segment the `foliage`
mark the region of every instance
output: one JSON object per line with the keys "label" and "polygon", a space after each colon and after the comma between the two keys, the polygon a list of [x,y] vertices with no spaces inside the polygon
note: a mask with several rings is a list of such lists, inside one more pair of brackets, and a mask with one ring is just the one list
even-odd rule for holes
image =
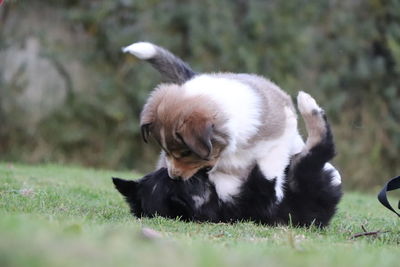
{"label": "foliage", "polygon": [[[189,62],[196,70],[204,72],[223,71],[259,73],[270,78],[294,96],[299,89],[310,92],[326,110],[332,122],[338,148],[337,164],[342,171],[346,186],[367,189],[382,182],[400,171],[397,155],[400,148],[400,79],[400,2],[395,0],[341,1],[277,1],[241,0],[203,1],[119,0],[115,1],[48,1],[32,4],[40,6],[46,4],[55,10],[63,10],[63,19],[74,29],[82,29],[91,41],[75,49],[84,65],[98,73],[94,90],[76,91],[60,110],[43,120],[37,133],[26,134],[10,120],[1,134],[0,149],[17,152],[2,154],[2,159],[19,159],[35,161],[54,160],[65,162],[78,162],[89,165],[148,170],[157,153],[154,147],[144,146],[140,138],[138,127],[138,116],[149,91],[160,81],[158,74],[147,65],[121,53],[120,48],[133,42],[143,40],[151,41],[169,49]],[[32,5],[21,1],[14,4],[10,12]],[[62,61],[63,53],[52,53],[55,57]]]}

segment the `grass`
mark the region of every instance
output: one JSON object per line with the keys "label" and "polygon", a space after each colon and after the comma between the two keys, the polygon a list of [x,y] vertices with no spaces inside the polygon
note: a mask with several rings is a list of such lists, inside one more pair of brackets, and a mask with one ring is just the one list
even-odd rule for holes
{"label": "grass", "polygon": [[[0,163],[0,266],[189,266],[371,266],[398,266],[400,236],[399,219],[381,206],[373,195],[347,192],[331,225],[324,230],[287,227],[267,227],[247,222],[232,224],[187,223],[163,218],[137,219],[131,216],[122,198],[113,187],[110,176],[118,176],[126,178],[139,176],[130,172],[122,172],[87,169],[54,165],[31,166],[5,163]],[[351,239],[352,234],[362,232],[362,224],[369,231],[390,231],[376,236]],[[163,237],[155,239],[144,238],[141,230],[145,226],[160,232]]]}

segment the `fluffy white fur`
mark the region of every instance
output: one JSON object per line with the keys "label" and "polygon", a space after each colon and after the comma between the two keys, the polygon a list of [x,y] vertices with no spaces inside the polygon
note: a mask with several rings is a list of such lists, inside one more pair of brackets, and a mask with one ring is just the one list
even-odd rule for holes
{"label": "fluffy white fur", "polygon": [[220,172],[219,172],[217,168],[216,170],[209,173],[209,178],[211,182],[215,185],[215,188],[220,199],[221,199],[226,202],[231,201],[233,196],[237,195],[240,191],[240,187],[243,183],[245,181],[241,180],[241,178],[234,175],[231,175]]}
{"label": "fluffy white fur", "polygon": [[156,47],[152,44],[147,42],[138,42],[130,45],[121,49],[125,53],[129,52],[140,59],[145,60],[149,59],[154,57],[157,53]]}
{"label": "fluffy white fur", "polygon": [[231,197],[237,194],[244,178],[224,173],[219,171],[220,168],[227,169],[235,168],[240,169],[251,168],[256,161],[259,165],[261,170],[267,179],[275,179],[276,183],[275,190],[278,203],[282,200],[284,193],[283,182],[284,184],[284,171],[289,162],[290,156],[301,151],[304,143],[297,130],[297,119],[296,115],[289,107],[285,108],[286,118],[287,118],[285,131],[279,138],[260,142],[253,146],[248,146],[250,138],[257,132],[258,128],[261,124],[261,105],[259,97],[252,88],[234,80],[213,77],[208,75],[202,75],[189,81],[184,85],[185,93],[192,95],[206,95],[210,97],[227,113],[229,120],[225,126],[228,130],[230,138],[230,144],[222,153],[217,164],[209,174],[209,178],[215,185],[218,194],[221,199],[225,201],[230,201]]}

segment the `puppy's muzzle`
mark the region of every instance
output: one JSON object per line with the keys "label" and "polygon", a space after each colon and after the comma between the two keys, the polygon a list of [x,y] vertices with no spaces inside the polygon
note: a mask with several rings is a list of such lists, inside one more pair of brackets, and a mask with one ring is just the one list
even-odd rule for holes
{"label": "puppy's muzzle", "polygon": [[181,175],[177,172],[169,169],[168,167],[168,174],[171,179],[182,179]]}

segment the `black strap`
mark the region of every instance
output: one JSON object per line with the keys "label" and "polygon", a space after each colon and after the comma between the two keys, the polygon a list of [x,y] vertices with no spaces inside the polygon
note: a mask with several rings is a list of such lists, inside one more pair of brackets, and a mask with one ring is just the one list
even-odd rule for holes
{"label": "black strap", "polygon": [[[387,208],[392,211],[400,217],[400,214],[393,209],[389,202],[387,198],[387,192],[390,191],[400,188],[400,176],[398,176],[388,181],[382,189],[378,195],[378,199],[382,205],[383,205]],[[400,200],[398,204],[398,209],[400,209]]]}

